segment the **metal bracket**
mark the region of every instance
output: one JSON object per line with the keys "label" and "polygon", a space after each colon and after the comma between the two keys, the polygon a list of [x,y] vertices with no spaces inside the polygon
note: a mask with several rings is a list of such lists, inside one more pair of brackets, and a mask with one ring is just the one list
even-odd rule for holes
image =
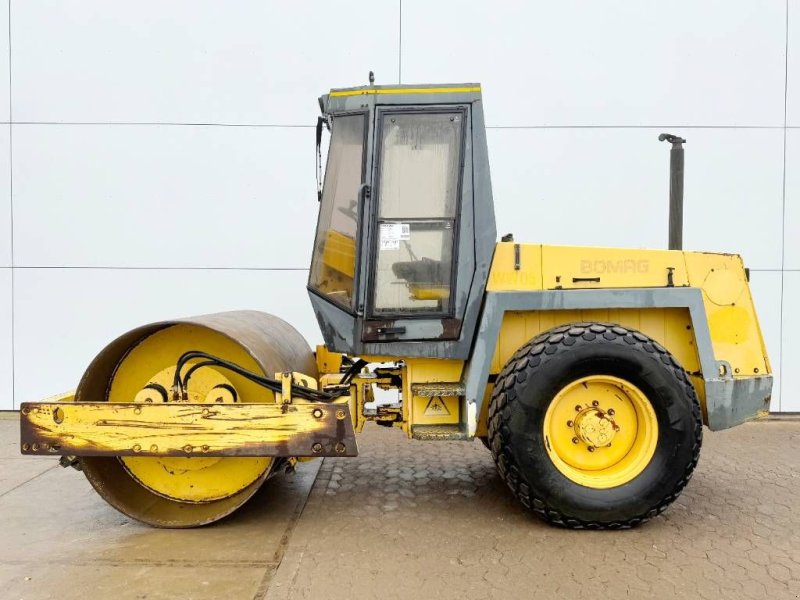
{"label": "metal bracket", "polygon": [[281,388],[281,401],[283,405],[291,404],[292,400],[291,392],[293,380],[292,373],[290,372],[284,372],[280,374]]}
{"label": "metal bracket", "polygon": [[346,401],[328,403],[297,401],[290,404],[272,403],[193,404],[183,403],[115,403],[103,402],[23,403],[20,412],[21,451],[29,455],[59,455],[71,457],[96,456],[263,456],[357,456],[357,449],[349,406]]}

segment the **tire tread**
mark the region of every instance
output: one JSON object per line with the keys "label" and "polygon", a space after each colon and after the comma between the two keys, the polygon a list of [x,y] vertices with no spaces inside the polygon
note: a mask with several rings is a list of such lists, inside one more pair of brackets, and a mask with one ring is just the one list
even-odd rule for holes
{"label": "tire tread", "polygon": [[[488,444],[500,476],[520,503],[540,518],[554,525],[572,529],[596,529],[619,530],[635,527],[662,513],[680,494],[690,479],[699,459],[703,433],[701,412],[694,387],[685,370],[665,348],[641,332],[615,324],[594,322],[563,325],[541,333],[526,343],[510,358],[496,379],[488,411]],[[516,409],[517,400],[516,383],[535,376],[535,371],[546,367],[547,356],[554,354],[561,349],[571,349],[581,345],[593,344],[598,336],[610,342],[620,339],[627,344],[650,354],[657,354],[664,367],[670,370],[682,385],[686,397],[691,399],[692,421],[694,425],[692,455],[677,486],[655,506],[643,513],[626,520],[609,522],[581,520],[571,516],[562,514],[532,493],[533,488],[521,473],[504,441],[509,438],[509,423]],[[529,360],[532,356],[542,357],[537,361]]]}

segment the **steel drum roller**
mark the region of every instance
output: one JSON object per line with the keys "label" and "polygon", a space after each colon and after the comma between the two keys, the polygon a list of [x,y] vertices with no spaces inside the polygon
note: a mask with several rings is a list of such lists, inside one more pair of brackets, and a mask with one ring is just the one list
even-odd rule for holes
{"label": "steel drum roller", "polygon": [[[84,374],[77,388],[75,400],[79,402],[170,402],[172,380],[178,358],[187,351],[200,350],[235,363],[258,374],[273,377],[276,372],[297,371],[316,378],[318,374],[314,356],[308,344],[294,328],[275,316],[255,311],[233,311],[149,324],[118,337],[97,355]],[[211,523],[233,512],[251,497],[275,469],[277,459],[232,457],[149,457],[128,456],[124,457],[81,457],[83,472],[100,495],[122,513],[151,525],[162,527],[193,527]],[[233,372],[214,366],[208,366],[197,370],[192,376],[188,401],[193,403],[236,402],[275,402],[274,393]]]}

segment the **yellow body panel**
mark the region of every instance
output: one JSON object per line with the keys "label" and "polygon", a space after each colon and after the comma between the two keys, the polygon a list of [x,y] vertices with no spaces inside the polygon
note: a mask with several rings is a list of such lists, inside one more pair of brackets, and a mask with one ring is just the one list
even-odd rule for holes
{"label": "yellow body panel", "polygon": [[733,377],[770,374],[771,369],[741,257],[734,255],[699,253],[684,253],[691,287],[701,287],[713,348],[717,359],[730,363]]}
{"label": "yellow body panel", "polygon": [[556,246],[502,242],[497,244],[486,291],[518,291],[552,289],[582,289],[664,287],[668,284],[671,272],[672,284],[677,287],[690,285],[683,252],[678,251]]}
{"label": "yellow body panel", "polygon": [[688,281],[682,252],[662,250],[635,250],[627,249],[542,246],[542,276],[544,289],[621,288],[662,287],[668,285],[671,269],[673,285],[677,287],[686,286]]}
{"label": "yellow body panel", "polygon": [[412,406],[413,425],[442,424],[458,424],[461,420],[460,407],[461,403],[460,398],[451,396],[434,396],[428,397],[412,396],[413,408]]}
{"label": "yellow body panel", "polygon": [[315,356],[318,370],[320,374],[337,374],[340,372],[342,363],[342,353],[329,351],[325,345],[317,345],[315,351]]}
{"label": "yellow body panel", "polygon": [[403,399],[408,398],[411,402],[404,402],[404,418],[406,422],[406,432],[410,435],[412,425],[431,425],[454,424],[462,421],[460,398],[450,396],[415,396],[411,388],[412,384],[459,382],[464,365],[463,361],[436,359],[423,359],[415,358],[406,360],[403,376]]}
{"label": "yellow body panel", "polygon": [[[701,289],[713,347],[716,359],[729,363],[734,377],[770,374],[770,367],[741,258],[735,255],[673,251],[551,246],[503,242],[497,244],[488,280],[487,291],[535,291],[555,289],[629,289],[659,287],[693,287]],[[490,370],[490,374],[497,374],[516,350],[539,333],[565,323],[581,321],[611,322],[636,329],[655,339],[672,353],[691,376],[706,418],[705,392],[693,327],[687,308],[638,308],[634,309],[563,310],[512,312],[505,314]],[[489,384],[478,420],[477,436],[486,435],[486,411],[491,391]]]}
{"label": "yellow body panel", "polygon": [[[487,283],[487,291],[520,291],[539,290],[543,289],[541,264],[542,260],[542,246],[530,244],[498,243],[496,247],[494,256]],[[519,268],[516,268],[517,260],[517,252],[519,256]]]}
{"label": "yellow body panel", "polygon": [[607,309],[510,312],[505,315],[498,342],[490,370],[494,374],[499,373],[510,356],[525,343],[540,333],[562,324],[573,322],[608,322],[615,323],[638,330],[651,337],[670,350],[682,364],[687,371],[691,373],[699,371],[700,367],[688,310],[680,308],[651,308],[649,309]]}

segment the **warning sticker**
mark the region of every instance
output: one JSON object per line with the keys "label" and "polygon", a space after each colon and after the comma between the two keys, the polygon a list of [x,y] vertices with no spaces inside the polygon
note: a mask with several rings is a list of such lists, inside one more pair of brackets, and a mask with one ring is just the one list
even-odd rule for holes
{"label": "warning sticker", "polygon": [[428,403],[424,412],[424,416],[449,416],[450,412],[441,397],[435,396],[434,395]]}
{"label": "warning sticker", "polygon": [[381,244],[381,248],[396,248],[400,246],[392,244],[393,242],[406,241],[410,239],[410,224],[406,223],[382,223],[380,226],[379,236]]}

